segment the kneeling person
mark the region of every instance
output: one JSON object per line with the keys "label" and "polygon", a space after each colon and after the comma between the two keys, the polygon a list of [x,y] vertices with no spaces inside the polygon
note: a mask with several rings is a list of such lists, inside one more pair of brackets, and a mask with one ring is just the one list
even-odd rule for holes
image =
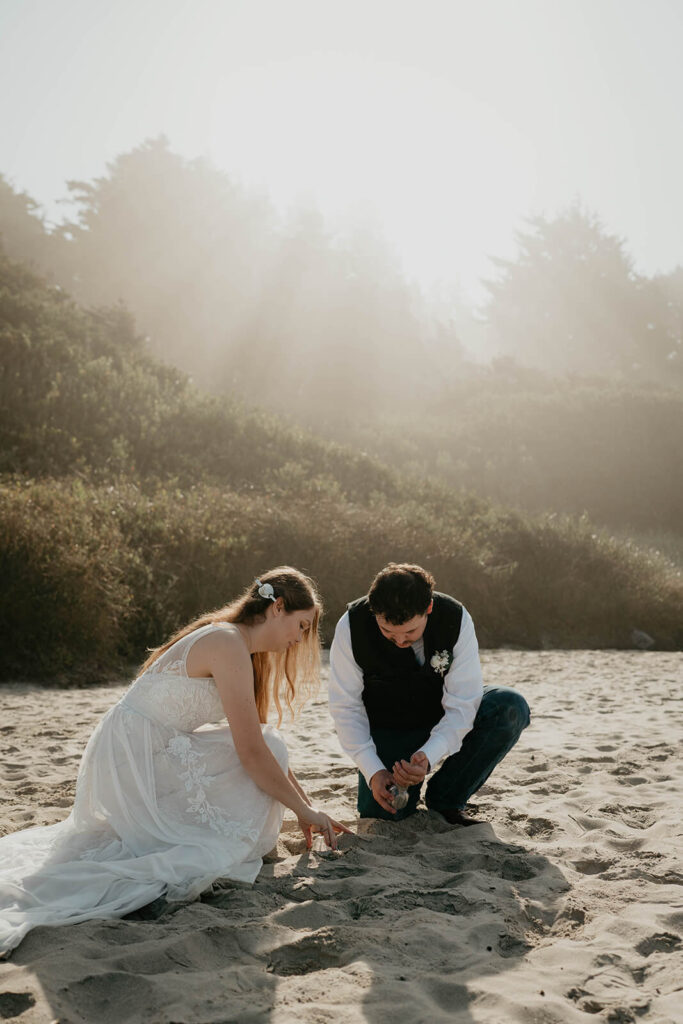
{"label": "kneeling person", "polygon": [[[425,803],[453,824],[474,824],[462,809],[518,739],[530,720],[528,704],[518,692],[507,687],[483,686],[476,635],[470,614],[455,598],[434,591],[434,578],[417,565],[391,563],[376,576],[367,595],[351,603],[338,623],[330,655],[330,709],[342,748],[359,768],[358,810],[361,816],[398,820],[415,812],[424,778],[442,761],[427,783]],[[408,804],[399,811],[393,806],[392,785],[408,787]]]}

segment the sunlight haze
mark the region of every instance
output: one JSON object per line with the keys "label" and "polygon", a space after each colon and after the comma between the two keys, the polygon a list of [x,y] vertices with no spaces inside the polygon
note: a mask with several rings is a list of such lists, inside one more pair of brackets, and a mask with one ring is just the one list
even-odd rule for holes
{"label": "sunlight haze", "polygon": [[2,101],[0,168],[10,181],[43,204],[52,220],[63,218],[67,179],[89,180],[103,173],[108,160],[163,132],[174,149],[189,158],[204,155],[246,185],[265,189],[282,212],[313,199],[332,224],[367,218],[387,237],[408,273],[424,287],[454,287],[476,297],[480,278],[490,272],[489,255],[510,256],[514,251],[513,234],[527,214],[556,212],[578,198],[601,217],[607,229],[623,237],[641,272],[669,271],[679,262],[682,221],[679,184],[683,174],[679,124],[682,74],[678,57],[683,11],[678,3],[601,0],[493,2],[362,3],[147,0],[137,2],[2,0],[0,7],[0,94]]}

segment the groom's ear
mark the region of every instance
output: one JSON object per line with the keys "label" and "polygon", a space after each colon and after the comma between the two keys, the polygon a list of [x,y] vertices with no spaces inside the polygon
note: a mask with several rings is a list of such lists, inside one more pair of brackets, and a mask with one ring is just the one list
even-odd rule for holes
{"label": "groom's ear", "polygon": [[427,609],[426,610],[425,615],[429,615],[432,611],[433,607],[433,599],[432,599]]}

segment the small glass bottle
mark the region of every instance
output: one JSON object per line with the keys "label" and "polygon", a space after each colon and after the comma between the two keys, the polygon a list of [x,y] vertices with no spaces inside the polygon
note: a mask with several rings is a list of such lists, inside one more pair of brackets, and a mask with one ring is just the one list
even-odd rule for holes
{"label": "small glass bottle", "polygon": [[336,853],[327,843],[324,834],[318,833],[313,838],[311,852],[318,856],[329,857]]}
{"label": "small glass bottle", "polygon": [[393,783],[387,788],[392,797],[392,801],[393,805],[396,810],[401,810],[407,805],[409,798],[409,793],[408,789]]}

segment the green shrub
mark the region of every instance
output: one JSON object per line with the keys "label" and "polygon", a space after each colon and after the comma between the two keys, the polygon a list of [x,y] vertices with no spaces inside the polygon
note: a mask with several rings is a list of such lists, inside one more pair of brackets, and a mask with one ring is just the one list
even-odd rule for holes
{"label": "green shrub", "polygon": [[124,661],[142,661],[146,647],[158,644],[181,624],[232,599],[263,570],[286,561],[308,572],[318,581],[326,609],[322,633],[328,642],[347,602],[364,593],[374,573],[391,559],[416,561],[434,572],[438,588],[461,599],[472,613],[482,646],[631,647],[634,627],[650,633],[659,649],[682,646],[683,592],[680,573],[662,559],[628,543],[594,533],[586,520],[523,517],[469,500],[449,503],[447,515],[438,492],[397,506],[375,497],[371,505],[356,505],[314,485],[237,493],[213,487],[161,488],[149,493],[130,483],[97,487],[78,482],[12,482],[0,487],[0,565],[5,583],[0,608],[0,627],[7,639],[0,660],[1,677],[70,675],[81,665],[100,678]]}
{"label": "green shrub", "polygon": [[484,371],[469,378],[466,374],[454,384],[450,395],[418,414],[401,409],[397,418],[365,418],[342,424],[337,436],[374,454],[381,461],[400,466],[415,477],[439,480],[446,487],[477,494],[484,499],[533,512],[587,513],[594,522],[620,530],[683,532],[683,463],[679,438],[683,435],[683,393],[654,387],[632,387],[608,381],[542,378],[506,381]]}
{"label": "green shrub", "polygon": [[98,503],[97,495],[80,487],[44,483],[27,485],[4,486],[0,488],[0,575],[3,581],[0,599],[0,632],[5,640],[0,647],[0,673],[4,678],[44,676],[65,672],[100,676],[111,672],[125,642],[125,623],[133,596],[128,580],[129,561],[117,524]]}

